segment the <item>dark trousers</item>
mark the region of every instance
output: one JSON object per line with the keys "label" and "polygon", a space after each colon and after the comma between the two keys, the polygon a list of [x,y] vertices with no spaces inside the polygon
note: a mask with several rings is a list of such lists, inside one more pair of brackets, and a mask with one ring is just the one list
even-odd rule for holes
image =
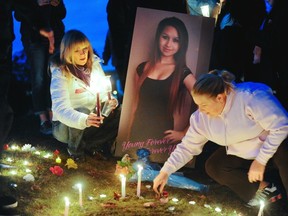
{"label": "dark trousers", "polygon": [[[206,162],[205,167],[207,174],[213,179],[220,184],[228,187],[234,192],[245,202],[247,202],[253,198],[259,186],[259,182],[254,183],[250,183],[248,179],[248,172],[251,164],[254,160],[248,160],[232,155],[227,155],[226,152],[225,147],[221,147],[215,151]],[[288,171],[287,167],[288,161],[288,139],[283,141],[274,155],[269,161],[266,166],[264,178],[265,181],[270,182],[267,178],[267,170],[270,170],[270,168],[278,170],[282,183],[286,191],[286,196],[288,193]]]}
{"label": "dark trousers", "polygon": [[[82,130],[70,127],[58,121],[53,121],[53,136],[59,141],[68,144],[68,148],[70,153],[76,155],[80,155],[86,152],[101,151],[107,154],[111,153],[111,147],[115,140],[118,133],[118,131],[120,116],[121,108],[117,107],[110,115],[103,120],[103,124],[99,128],[95,127],[89,127]],[[85,108],[79,108],[78,111],[84,113],[88,114],[91,112]]]}

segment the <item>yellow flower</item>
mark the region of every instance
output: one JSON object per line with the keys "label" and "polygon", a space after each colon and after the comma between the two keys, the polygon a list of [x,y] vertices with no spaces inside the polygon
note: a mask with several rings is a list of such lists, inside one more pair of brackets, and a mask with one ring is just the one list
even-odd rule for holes
{"label": "yellow flower", "polygon": [[73,168],[73,169],[77,169],[78,167],[78,166],[73,159],[69,158],[68,158],[65,165],[66,167],[67,165],[68,169]]}

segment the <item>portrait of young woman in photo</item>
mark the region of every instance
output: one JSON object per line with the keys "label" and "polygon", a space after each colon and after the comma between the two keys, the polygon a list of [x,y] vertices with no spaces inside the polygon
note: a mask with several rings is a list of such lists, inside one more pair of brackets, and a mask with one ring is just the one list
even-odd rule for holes
{"label": "portrait of young woman in photo", "polygon": [[166,140],[167,143],[173,143],[181,140],[187,130],[174,130],[174,120],[176,115],[181,113],[186,99],[195,82],[195,77],[186,64],[186,55],[189,39],[186,27],[183,21],[173,16],[162,19],[158,25],[155,36],[153,50],[148,60],[140,63],[136,70],[134,83],[136,92],[132,113],[129,136],[129,141],[141,141],[145,142],[149,139],[158,140]]}

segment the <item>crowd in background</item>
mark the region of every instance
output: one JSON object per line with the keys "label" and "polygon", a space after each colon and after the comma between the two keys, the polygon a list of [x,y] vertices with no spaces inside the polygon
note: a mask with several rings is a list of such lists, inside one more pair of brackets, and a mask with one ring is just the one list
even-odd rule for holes
{"label": "crowd in background", "polygon": [[[210,69],[225,69],[234,73],[237,82],[246,81],[256,81],[268,84],[273,90],[283,105],[288,109],[288,97],[285,91],[285,87],[288,80],[286,71],[287,61],[287,33],[283,27],[287,20],[287,3],[282,0],[269,1],[263,0],[243,1],[237,0],[209,1],[211,7],[216,7],[220,5],[217,16],[212,15],[217,18],[215,26],[214,39],[210,60]],[[47,134],[51,133],[50,126],[51,114],[50,110],[51,102],[49,95],[49,85],[50,79],[47,75],[47,64],[50,54],[59,48],[60,41],[65,31],[63,20],[66,15],[65,1],[54,0],[47,4],[48,1],[37,1],[31,0],[26,3],[16,0],[11,1],[5,0],[1,2],[1,31],[1,75],[2,101],[8,100],[9,82],[11,78],[12,64],[12,43],[14,39],[12,11],[17,21],[21,22],[21,40],[29,62],[29,73],[31,81],[33,112],[39,116],[42,133]],[[149,8],[184,13],[196,14],[195,9],[208,1],[180,1],[172,0],[159,2],[143,0],[132,1],[126,0],[109,0],[106,9],[109,29],[107,33],[106,45],[102,55],[105,65],[112,57],[112,64],[117,72],[123,89],[125,85],[132,37],[137,7]],[[49,35],[44,32],[53,33],[54,47],[49,47]],[[190,10],[193,6],[194,11]]]}

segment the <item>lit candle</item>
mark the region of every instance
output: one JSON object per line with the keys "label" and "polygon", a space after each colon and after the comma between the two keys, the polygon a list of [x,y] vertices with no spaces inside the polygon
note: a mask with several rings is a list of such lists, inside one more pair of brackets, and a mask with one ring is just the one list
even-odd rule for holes
{"label": "lit candle", "polygon": [[260,208],[257,216],[263,216],[263,211],[265,206],[264,201],[261,200],[260,203]]}
{"label": "lit candle", "polygon": [[69,208],[70,203],[68,197],[64,197],[65,203],[65,205],[64,216],[68,216]]}
{"label": "lit candle", "polygon": [[126,185],[126,177],[122,174],[120,174],[121,182],[121,194],[122,198],[126,197],[126,187],[125,189]]}
{"label": "lit candle", "polygon": [[141,178],[143,167],[140,165],[138,165],[138,170],[137,175],[138,175],[137,190],[137,196],[140,197],[141,191]]}
{"label": "lit candle", "polygon": [[61,158],[58,156],[56,159],[56,163],[59,163],[60,165],[61,161]]}
{"label": "lit candle", "polygon": [[77,184],[79,191],[79,204],[81,208],[83,206],[82,195],[82,185],[81,184]]}
{"label": "lit candle", "polygon": [[200,7],[201,9],[202,15],[205,17],[210,17],[210,12],[209,5],[204,5]]}

